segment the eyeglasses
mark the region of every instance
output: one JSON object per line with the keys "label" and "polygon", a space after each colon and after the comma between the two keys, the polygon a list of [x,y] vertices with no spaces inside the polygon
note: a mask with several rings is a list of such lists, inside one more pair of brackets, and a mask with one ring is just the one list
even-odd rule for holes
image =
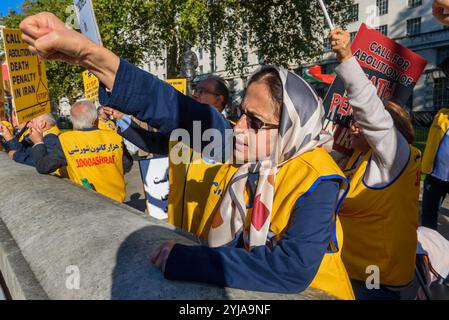
{"label": "eyeglasses", "polygon": [[193,92],[194,95],[201,95],[206,93],[209,94],[217,96],[218,96],[220,95],[216,93],[208,90],[205,88],[200,87],[193,90]]}
{"label": "eyeglasses", "polygon": [[279,125],[278,124],[274,124],[266,123],[249,113],[247,113],[240,105],[241,118],[244,114],[245,115],[248,127],[249,127],[254,130],[259,130],[266,129],[264,130],[274,129],[278,129]]}

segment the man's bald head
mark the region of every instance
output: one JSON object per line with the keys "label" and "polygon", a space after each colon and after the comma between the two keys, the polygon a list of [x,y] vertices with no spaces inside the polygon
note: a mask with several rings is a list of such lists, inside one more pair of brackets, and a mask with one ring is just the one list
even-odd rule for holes
{"label": "man's bald head", "polygon": [[88,101],[79,101],[72,106],[71,111],[71,119],[73,126],[73,130],[89,129],[95,127],[97,123],[97,111],[95,106],[92,102]]}

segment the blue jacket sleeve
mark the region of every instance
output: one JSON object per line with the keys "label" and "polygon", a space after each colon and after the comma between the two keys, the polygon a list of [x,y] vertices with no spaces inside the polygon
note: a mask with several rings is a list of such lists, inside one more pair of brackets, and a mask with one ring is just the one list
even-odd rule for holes
{"label": "blue jacket sleeve", "polygon": [[130,125],[126,127],[126,129],[122,131],[120,130],[118,131],[121,136],[135,145],[143,151],[152,153],[160,155],[168,155],[169,143],[169,135],[159,132],[155,132],[149,131],[139,127],[136,123],[131,120]]}
{"label": "blue jacket sleeve", "polygon": [[242,248],[227,247],[211,248],[204,246],[195,246],[175,245],[167,261],[165,271],[165,278],[172,280],[194,281],[247,290],[286,293],[298,293],[306,289],[315,277],[321,262],[331,240],[333,215],[336,206],[339,189],[339,183],[334,181],[321,181],[312,193],[298,201],[292,213],[292,217],[288,228],[277,245],[272,248],[265,246],[256,247],[250,252]]}
{"label": "blue jacket sleeve", "polygon": [[[14,161],[20,163],[32,166],[36,166],[34,161],[33,156],[32,146],[25,147],[21,146],[14,155],[13,158]],[[48,134],[43,139],[45,147],[47,151],[47,153],[50,153],[55,150],[58,146],[58,141],[59,141],[57,136],[53,134]]]}
{"label": "blue jacket sleeve", "polygon": [[18,141],[17,137],[12,137],[14,138],[7,142],[8,149],[11,150],[20,151],[23,147],[23,145],[19,142]]}
{"label": "blue jacket sleeve", "polygon": [[15,154],[14,152],[13,160],[18,163],[31,166],[34,166],[34,162],[32,156],[32,152],[31,147],[26,147],[19,146],[21,147],[17,147]]}
{"label": "blue jacket sleeve", "polygon": [[142,70],[122,59],[121,59],[113,88],[111,93],[107,92],[103,85],[100,86],[100,103],[103,105],[109,105],[127,114],[133,115],[140,120],[144,121],[161,132],[170,134],[175,129],[182,128],[187,130],[192,137],[193,129],[193,121],[201,121],[201,133],[210,128],[214,128],[224,133],[224,129],[231,129],[229,122],[213,107],[208,105],[202,104],[193,99],[179,92],[170,85],[151,74]]}

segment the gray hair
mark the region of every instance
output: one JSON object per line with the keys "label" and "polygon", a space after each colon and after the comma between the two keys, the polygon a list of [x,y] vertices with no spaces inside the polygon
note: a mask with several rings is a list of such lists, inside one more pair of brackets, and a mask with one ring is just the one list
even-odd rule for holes
{"label": "gray hair", "polygon": [[[76,102],[71,109],[71,119],[73,126],[73,130],[89,129],[94,127],[94,124],[98,117],[97,112],[95,105],[91,102],[86,100]],[[74,113],[73,111],[76,106],[83,106],[84,108],[82,112]]]}
{"label": "gray hair", "polygon": [[44,121],[50,126],[52,127],[56,125],[57,123],[57,122],[54,116],[50,113],[46,113],[38,117],[37,120]]}

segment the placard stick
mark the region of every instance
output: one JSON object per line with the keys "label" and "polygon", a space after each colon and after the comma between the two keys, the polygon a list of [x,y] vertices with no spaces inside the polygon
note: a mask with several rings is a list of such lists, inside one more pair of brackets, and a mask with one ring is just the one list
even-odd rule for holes
{"label": "placard stick", "polygon": [[326,7],[323,1],[324,0],[318,0],[325,16],[326,21],[330,29],[333,30],[334,28],[334,26],[331,20]]}

